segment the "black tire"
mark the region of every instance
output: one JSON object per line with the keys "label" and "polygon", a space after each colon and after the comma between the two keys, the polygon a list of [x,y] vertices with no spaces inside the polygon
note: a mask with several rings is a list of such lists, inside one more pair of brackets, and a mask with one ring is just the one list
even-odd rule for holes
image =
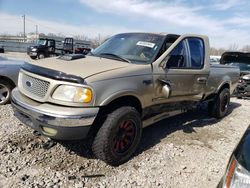
{"label": "black tire", "polygon": [[209,113],[212,117],[219,118],[223,118],[227,114],[229,106],[230,100],[230,92],[228,88],[224,88],[217,96],[214,101],[209,102],[208,107]]}
{"label": "black tire", "polygon": [[37,57],[35,56],[31,56],[30,55],[31,59],[35,60]]}
{"label": "black tire", "polygon": [[45,58],[45,54],[43,53],[39,53],[38,55],[38,59],[44,59]]}
{"label": "black tire", "polygon": [[108,164],[113,166],[117,166],[125,162],[130,159],[130,158],[135,152],[140,142],[142,133],[142,125],[140,115],[136,109],[128,106],[124,106],[115,110],[109,114],[101,127],[95,136],[94,141],[92,146],[92,150],[95,156]]}
{"label": "black tire", "polygon": [[4,105],[10,102],[11,92],[13,88],[12,84],[11,84],[8,82],[4,80],[1,80],[0,83],[0,105]]}

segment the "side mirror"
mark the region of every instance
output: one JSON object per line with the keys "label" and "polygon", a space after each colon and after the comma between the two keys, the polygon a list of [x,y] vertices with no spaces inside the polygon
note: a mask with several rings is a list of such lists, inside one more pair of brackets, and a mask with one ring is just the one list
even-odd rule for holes
{"label": "side mirror", "polygon": [[169,86],[169,84],[168,86],[167,84],[162,87],[162,92],[165,98],[169,98],[170,97],[171,89]]}
{"label": "side mirror", "polygon": [[162,86],[161,92],[162,92],[164,98],[169,98],[171,94],[171,82],[166,80],[161,79],[157,80],[160,81],[160,82]]}

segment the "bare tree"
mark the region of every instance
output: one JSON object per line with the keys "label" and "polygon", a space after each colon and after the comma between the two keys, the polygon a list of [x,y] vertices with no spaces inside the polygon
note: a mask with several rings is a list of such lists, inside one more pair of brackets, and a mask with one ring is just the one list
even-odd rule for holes
{"label": "bare tree", "polygon": [[239,48],[238,44],[234,43],[235,44],[231,44],[228,49],[230,51],[237,51]]}
{"label": "bare tree", "polygon": [[250,45],[246,45],[242,47],[244,48],[241,49],[241,51],[250,53]]}
{"label": "bare tree", "polygon": [[218,48],[211,47],[210,50],[210,55],[220,56],[226,51],[228,51],[222,48],[216,49]]}
{"label": "bare tree", "polygon": [[86,40],[86,41],[90,39],[85,35],[76,35],[75,34],[74,39],[79,40]]}
{"label": "bare tree", "polygon": [[53,33],[48,33],[47,36],[54,37],[58,36],[57,35]]}

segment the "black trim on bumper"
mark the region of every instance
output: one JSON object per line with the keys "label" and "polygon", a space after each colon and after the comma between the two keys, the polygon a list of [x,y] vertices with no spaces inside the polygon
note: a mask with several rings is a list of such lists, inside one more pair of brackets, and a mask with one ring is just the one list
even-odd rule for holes
{"label": "black trim on bumper", "polygon": [[[41,111],[41,106],[32,105],[28,98],[24,96],[19,92],[17,88],[12,91],[12,98],[11,96],[13,111],[14,109],[14,115],[24,124],[28,126],[42,134],[48,137],[59,140],[74,140],[86,138],[91,126],[94,122],[100,108],[83,108],[79,115],[78,111],[71,115],[63,113],[59,114],[52,114],[50,111],[52,110]],[[69,111],[68,107],[57,107],[60,108],[59,112],[65,111]],[[71,108],[70,107],[70,112],[74,112],[75,108]],[[55,108],[52,104],[50,108]]]}
{"label": "black trim on bumper", "polygon": [[[41,134],[47,137],[58,140],[74,140],[83,139],[87,137],[89,131],[91,126],[86,126],[68,127],[56,126],[47,124],[36,119],[29,115],[24,113],[15,107],[16,106],[12,104],[13,109],[14,111],[14,115],[24,124],[37,131]],[[47,131],[43,129],[45,128],[50,128],[57,132],[55,133],[57,134],[53,135],[51,133],[45,132]]]}

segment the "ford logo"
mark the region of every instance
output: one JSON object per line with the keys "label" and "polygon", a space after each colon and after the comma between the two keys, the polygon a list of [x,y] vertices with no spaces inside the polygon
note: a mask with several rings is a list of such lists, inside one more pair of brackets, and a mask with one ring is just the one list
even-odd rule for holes
{"label": "ford logo", "polygon": [[26,86],[31,87],[32,86],[32,82],[28,81],[26,81]]}

